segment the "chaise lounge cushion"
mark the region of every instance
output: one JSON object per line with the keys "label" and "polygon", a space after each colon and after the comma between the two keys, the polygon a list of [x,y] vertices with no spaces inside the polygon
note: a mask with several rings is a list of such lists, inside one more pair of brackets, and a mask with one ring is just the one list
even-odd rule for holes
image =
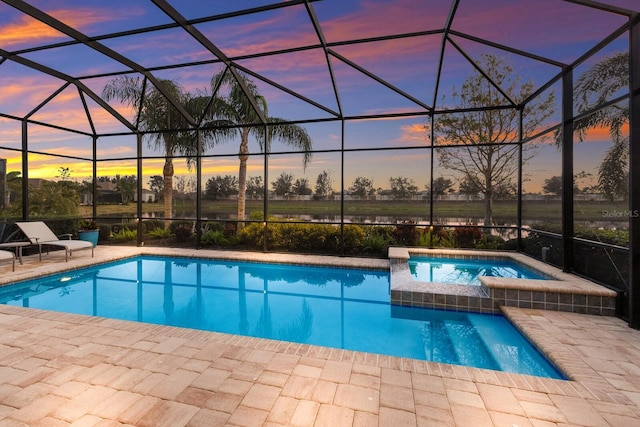
{"label": "chaise lounge cushion", "polygon": [[37,245],[39,249],[40,260],[41,259],[42,249],[43,245],[63,248],[65,251],[65,260],[68,261],[68,258],[74,251],[86,249],[91,249],[93,258],[94,248],[93,243],[79,240],[71,240],[70,235],[69,234],[69,239],[59,239],[47,225],[41,221],[37,221],[35,222],[18,222],[16,224],[33,245]]}

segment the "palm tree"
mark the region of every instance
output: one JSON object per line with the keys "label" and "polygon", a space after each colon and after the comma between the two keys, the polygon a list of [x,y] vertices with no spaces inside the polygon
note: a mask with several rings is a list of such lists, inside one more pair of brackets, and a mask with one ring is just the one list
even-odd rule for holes
{"label": "palm tree", "polygon": [[[110,81],[103,90],[103,97],[108,101],[116,99],[132,107],[136,120],[137,129],[149,137],[149,147],[163,149],[165,154],[165,162],[163,168],[163,177],[164,217],[168,219],[172,217],[173,178],[174,174],[173,158],[176,154],[192,156],[197,152],[197,135],[187,118],[169,101],[157,87],[141,82],[139,78],[121,76]],[[158,84],[162,85],[163,92],[168,94],[173,100],[183,106],[185,110],[193,117],[201,118],[208,104],[209,98],[205,96],[195,96],[186,91],[176,82],[169,80],[159,80]],[[212,143],[213,131],[202,131],[200,140],[203,144]]]}
{"label": "palm tree", "polygon": [[[279,140],[303,152],[303,161],[305,168],[311,158],[312,140],[305,129],[297,125],[288,123],[283,119],[268,116],[268,107],[265,97],[260,94],[255,84],[244,74],[239,72],[234,74],[223,69],[212,77],[211,84],[214,94],[222,91],[225,95],[215,97],[216,102],[210,113],[215,119],[215,123],[218,127],[217,136],[218,141],[233,140],[235,136],[240,136],[238,185],[239,189],[237,209],[238,229],[242,228],[244,224],[246,201],[247,175],[247,161],[249,157],[249,136],[252,135],[257,139],[261,152],[265,153],[269,151],[270,144],[273,139]],[[266,125],[261,125],[262,118],[266,119]],[[246,94],[253,98],[252,101]]]}
{"label": "palm tree", "polygon": [[583,119],[575,121],[574,128],[580,140],[584,139],[588,129],[600,127],[608,127],[613,144],[606,153],[598,171],[599,187],[610,198],[617,196],[626,196],[627,190],[628,138],[623,136],[622,131],[623,126],[628,123],[630,113],[628,103],[617,103],[595,110],[599,106],[605,104],[620,91],[629,88],[629,52],[619,52],[605,58],[592,66],[577,79],[574,92],[576,107],[578,114],[594,111]]}

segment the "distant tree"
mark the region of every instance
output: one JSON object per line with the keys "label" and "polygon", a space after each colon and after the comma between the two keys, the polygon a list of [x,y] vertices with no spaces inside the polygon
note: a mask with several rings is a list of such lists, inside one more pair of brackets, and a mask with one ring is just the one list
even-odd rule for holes
{"label": "distant tree", "polygon": [[[509,104],[505,94],[518,106],[533,93],[535,87],[533,82],[521,82],[518,74],[514,72],[513,68],[494,55],[484,54],[477,65],[484,71],[484,75],[478,72],[466,79],[459,90],[454,91],[455,108],[466,111],[441,115],[434,122],[434,131],[437,137],[436,144],[449,146],[437,150],[440,167],[459,173],[463,179],[479,189],[484,196],[484,225],[493,224],[493,203],[497,188],[507,189],[512,186],[520,166],[519,157],[520,145],[508,143],[518,142],[521,108],[503,108],[487,109],[487,107],[501,107]],[[526,138],[534,133],[554,112],[555,95],[552,93],[546,97],[538,97],[523,106],[522,136]],[[531,156],[525,152],[534,146],[527,144],[524,148],[523,163],[527,162]]]}
{"label": "distant tree", "polygon": [[373,195],[376,193],[376,189],[373,186],[373,180],[364,177],[358,176],[360,177],[356,177],[352,185],[348,190],[351,194],[362,197],[367,196]]}
{"label": "distant tree", "polygon": [[333,194],[333,190],[331,174],[325,170],[318,175],[316,180],[315,193],[316,198],[327,198]]}
{"label": "distant tree", "polygon": [[256,176],[254,177],[250,177],[247,181],[246,194],[253,198],[261,196],[264,194],[264,185],[262,176]]}
{"label": "distant tree", "polygon": [[278,196],[284,196],[292,192],[293,180],[293,176],[286,172],[282,172],[279,177],[275,181],[271,183],[274,193]]}
{"label": "distant tree", "polygon": [[562,176],[552,176],[551,178],[545,179],[542,189],[545,194],[562,195]]}
{"label": "distant tree", "polygon": [[57,177],[61,180],[65,181],[70,180],[71,176],[71,172],[72,172],[69,167],[62,167],[62,166],[58,168],[58,175]]}
{"label": "distant tree", "polygon": [[501,199],[510,199],[514,198],[517,193],[517,185],[510,181],[508,182],[500,183],[494,187],[494,194],[496,198]]}
{"label": "distant tree", "polygon": [[389,181],[390,185],[390,192],[392,196],[396,199],[404,199],[408,198],[417,193],[418,188],[415,184],[413,180],[405,177],[400,176],[398,177],[391,177]]}
{"label": "distant tree", "polygon": [[459,186],[459,193],[472,196],[477,196],[482,190],[474,180],[470,180],[467,176],[460,181]]}
{"label": "distant tree", "polygon": [[164,183],[163,177],[160,175],[153,175],[155,176],[151,176],[151,178],[148,184],[151,191],[157,196],[161,196],[163,191]]}
{"label": "distant tree", "polygon": [[39,185],[29,185],[29,216],[32,218],[50,218],[77,215],[80,202],[77,190],[63,182],[41,181]]}
{"label": "distant tree", "polygon": [[137,178],[133,175],[124,176],[116,175],[112,182],[115,184],[115,189],[120,195],[122,204],[127,204],[133,199],[136,192],[137,186]]}
{"label": "distant tree", "polygon": [[[593,175],[585,171],[581,171],[574,174],[573,181],[573,186],[576,193],[580,192],[585,193],[601,191],[598,184],[594,187],[587,185],[585,185],[589,180],[590,182]],[[579,188],[580,185],[582,185],[582,189]]]}
{"label": "distant tree", "polygon": [[180,182],[179,187],[177,184],[176,188],[178,191],[185,194],[189,194],[191,195],[195,193],[197,188],[196,181],[194,177],[184,178],[186,177],[178,177]]}
{"label": "distant tree", "polygon": [[218,175],[208,179],[205,185],[205,196],[209,199],[216,200],[226,198],[231,195],[238,194],[238,182],[236,176],[228,175],[222,176]]}
{"label": "distant tree", "polygon": [[628,180],[629,138],[623,135],[623,129],[629,122],[630,113],[628,101],[609,105],[602,108],[597,108],[605,104],[621,90],[629,90],[629,52],[618,52],[607,57],[592,66],[579,76],[576,82],[574,93],[577,114],[588,114],[583,118],[574,122],[574,130],[581,141],[585,138],[589,129],[603,127],[608,128],[613,144],[606,153],[598,169],[598,187],[606,197],[612,200],[616,197],[622,197],[626,199],[628,195]]}
{"label": "distant tree", "polygon": [[313,192],[309,185],[308,179],[304,178],[299,178],[293,183],[292,188],[292,192],[298,195],[311,195]]}
{"label": "distant tree", "polygon": [[434,178],[432,192],[434,196],[441,196],[451,192],[453,184],[452,180],[443,177],[439,177],[435,179]]}
{"label": "distant tree", "polygon": [[7,173],[6,179],[7,187],[9,194],[9,205],[13,204],[17,200],[21,200],[22,194],[22,179],[21,172],[17,171],[12,171]]}

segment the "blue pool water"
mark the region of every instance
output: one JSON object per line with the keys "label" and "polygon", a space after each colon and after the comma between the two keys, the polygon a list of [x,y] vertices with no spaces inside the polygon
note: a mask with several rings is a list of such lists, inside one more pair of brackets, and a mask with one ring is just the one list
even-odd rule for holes
{"label": "blue pool water", "polygon": [[545,276],[514,262],[509,260],[478,260],[417,256],[411,256],[408,262],[411,273],[416,281],[427,282],[457,284],[480,286],[479,276],[487,276],[511,278],[545,280]]}
{"label": "blue pool water", "polygon": [[380,271],[238,262],[198,259],[154,257],[144,256],[45,277],[0,288],[0,303],[34,308],[275,339],[338,348],[557,378],[563,377],[505,318],[499,316],[391,306],[389,302],[389,273]]}

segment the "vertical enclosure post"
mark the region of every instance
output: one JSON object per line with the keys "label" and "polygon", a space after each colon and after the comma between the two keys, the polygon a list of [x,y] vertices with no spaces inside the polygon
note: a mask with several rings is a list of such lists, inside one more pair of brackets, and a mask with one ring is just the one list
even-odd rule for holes
{"label": "vertical enclosure post", "polygon": [[629,161],[629,295],[628,301],[629,319],[629,326],[635,329],[640,329],[640,14],[635,14],[630,21],[630,47],[629,51],[630,63],[630,86]]}
{"label": "vertical enclosure post", "polygon": [[201,129],[197,129],[196,133],[197,153],[195,163],[196,161],[195,171],[196,169],[196,230],[196,248],[201,248],[202,228],[202,167],[203,145],[203,138]]}
{"label": "vertical enclosure post", "polygon": [[137,227],[137,246],[143,246],[142,233],[142,220],[141,222],[142,214],[142,179],[143,175],[142,160],[142,133],[136,133],[137,143],[137,196],[136,211],[137,219],[136,217]]}
{"label": "vertical enclosure post", "polygon": [[562,230],[563,252],[563,270],[568,273],[573,269],[574,259],[573,243],[574,231],[573,188],[573,135],[574,131],[573,112],[573,68],[567,68],[563,74],[562,87],[562,200]]}
{"label": "vertical enclosure post", "polygon": [[29,217],[28,213],[29,211],[29,198],[28,183],[29,175],[28,171],[29,167],[28,162],[28,123],[26,119],[22,121],[22,219],[26,221]]}

